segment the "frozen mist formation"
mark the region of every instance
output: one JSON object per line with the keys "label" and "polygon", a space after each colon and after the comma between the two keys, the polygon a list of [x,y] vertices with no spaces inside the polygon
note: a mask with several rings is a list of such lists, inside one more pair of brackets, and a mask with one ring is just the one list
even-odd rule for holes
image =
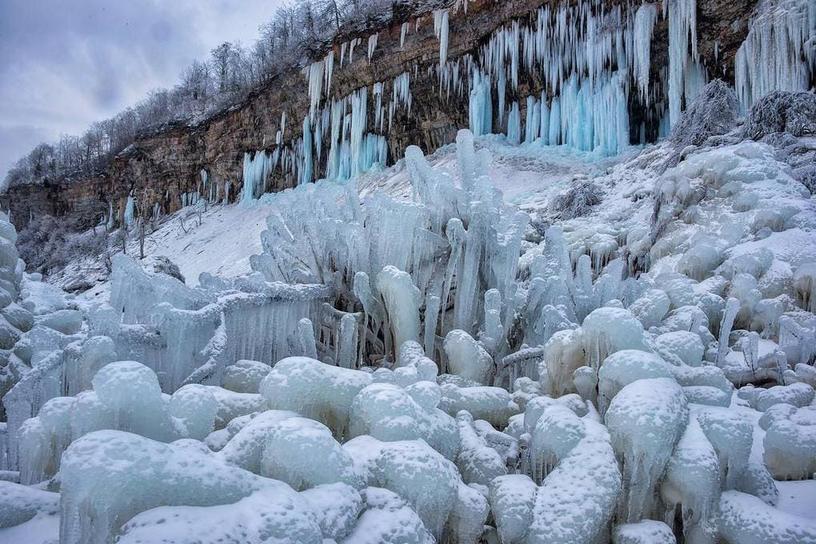
{"label": "frozen mist formation", "polygon": [[[550,145],[540,117],[529,130],[515,107],[510,110],[514,133],[503,136],[460,130],[455,143],[428,157],[414,145],[392,169],[366,173],[374,151],[355,139],[354,160],[334,155],[350,179],[322,179],[262,197],[249,181],[269,166],[248,155],[243,210],[269,209],[259,253],[250,259],[251,270],[229,278],[202,272],[195,287],[169,266],[149,269],[125,254],[113,257],[107,297],[71,296],[24,269],[7,216],[0,222],[0,543],[277,543],[648,544],[816,544],[816,199],[816,132],[813,93],[783,86],[751,59],[766,56],[798,77],[801,67],[761,38],[766,26],[796,30],[798,21],[758,18],[741,51],[737,90],[716,80],[664,107],[674,129],[655,145],[629,148],[608,131],[593,154]],[[680,37],[693,36],[689,2],[668,2]],[[490,74],[473,75],[471,122],[493,119],[476,106]],[[645,4],[630,24],[648,36],[658,7]],[[538,165],[555,159],[582,172],[565,182]],[[617,120],[595,118],[584,130],[618,130]],[[447,17],[441,13],[433,18],[440,45],[447,42]],[[692,68],[668,76],[677,86],[697,72]],[[600,78],[594,91],[604,95],[618,80]],[[693,65],[688,47],[669,52]],[[322,65],[309,85],[313,89],[328,74]],[[648,94],[648,63],[645,80],[638,75],[638,92]],[[644,70],[635,54],[634,75]]]}

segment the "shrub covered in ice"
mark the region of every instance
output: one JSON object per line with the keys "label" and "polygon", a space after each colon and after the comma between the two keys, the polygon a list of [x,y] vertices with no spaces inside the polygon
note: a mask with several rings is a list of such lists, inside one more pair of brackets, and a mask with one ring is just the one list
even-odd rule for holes
{"label": "shrub covered in ice", "polygon": [[783,512],[750,495],[736,491],[727,491],[722,494],[720,502],[719,535],[727,541],[743,544],[795,544],[816,543],[816,524],[811,520]]}
{"label": "shrub covered in ice", "polygon": [[778,132],[787,132],[795,136],[799,136],[816,134],[816,94],[809,92],[773,91],[756,101],[752,107],[743,129],[743,136],[757,140],[767,135]]}
{"label": "shrub covered in ice", "polygon": [[295,411],[301,415],[321,421],[330,427],[337,436],[344,436],[348,428],[350,409],[355,396],[372,381],[371,375],[361,371],[336,367],[305,357],[289,357],[278,362],[261,383],[260,391],[272,409]]}
{"label": "shrub covered in ice", "polygon": [[554,218],[562,220],[567,220],[585,216],[591,212],[593,206],[600,204],[602,200],[603,193],[599,187],[593,182],[586,180],[575,180],[573,184],[565,191],[556,195],[548,205],[548,209]]}
{"label": "shrub covered in ice", "polygon": [[715,79],[707,84],[683,113],[672,129],[670,140],[679,149],[692,145],[702,145],[709,137],[725,134],[735,127],[739,111],[739,104],[732,88],[720,79]]}
{"label": "shrub covered in ice", "polygon": [[681,387],[671,378],[652,378],[634,381],[622,388],[612,400],[606,413],[605,418],[616,454],[624,468],[624,488],[626,496],[623,520],[636,521],[648,516],[654,509],[652,498],[674,448],[686,427],[688,416],[687,402]]}

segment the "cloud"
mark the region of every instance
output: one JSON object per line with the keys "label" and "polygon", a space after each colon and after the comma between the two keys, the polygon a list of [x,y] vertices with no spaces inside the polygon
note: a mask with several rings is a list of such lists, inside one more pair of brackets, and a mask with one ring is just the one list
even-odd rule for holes
{"label": "cloud", "polygon": [[0,5],[0,179],[15,161],[42,140],[54,140],[62,133],[81,133],[91,123],[111,116],[144,97],[153,88],[174,86],[183,68],[194,60],[206,57],[211,49],[223,41],[240,41],[246,45],[253,43],[258,36],[258,27],[273,16],[280,0],[88,0],[76,1],[54,0],[1,0]]}

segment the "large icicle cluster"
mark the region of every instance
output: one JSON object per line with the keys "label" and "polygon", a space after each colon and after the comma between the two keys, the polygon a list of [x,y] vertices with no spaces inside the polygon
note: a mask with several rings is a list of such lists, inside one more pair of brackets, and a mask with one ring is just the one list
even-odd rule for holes
{"label": "large icicle cluster", "polygon": [[735,83],[738,96],[744,109],[749,109],[755,101],[774,90],[793,91],[813,89],[813,81],[816,76],[816,10],[811,2],[800,0],[762,0],[759,4],[756,15],[752,21],[748,35],[736,54],[735,63]]}
{"label": "large icicle cluster", "polygon": [[[253,200],[273,186],[292,186],[320,179],[347,180],[398,158],[390,155],[404,144],[390,140],[396,117],[411,114],[410,78],[427,77],[447,103],[457,96],[468,103],[468,127],[475,135],[504,134],[511,144],[563,145],[604,155],[617,155],[631,144],[641,144],[669,135],[684,110],[688,109],[711,76],[697,50],[697,0],[663,0],[662,9],[655,3],[607,5],[599,0],[582,0],[542,6],[525,17],[504,22],[485,39],[482,45],[458,58],[448,58],[451,28],[459,8],[432,10],[433,34],[439,42],[438,61],[424,68],[418,63],[392,80],[377,81],[340,95],[331,89],[335,70],[354,64],[354,51],[367,40],[367,63],[371,63],[381,35],[377,32],[339,44],[339,65],[335,49],[303,68],[309,95],[309,112],[303,119],[301,136],[287,139],[285,111],[273,143],[264,141],[264,148],[244,154],[243,200]],[[816,54],[814,50],[816,12],[807,0],[762,0],[735,60],[736,91],[745,112],[760,97],[773,90],[809,90],[816,72]],[[653,67],[651,41],[660,16],[668,22],[668,64],[663,70]],[[404,48],[412,24],[405,22],[400,26],[400,49]],[[411,22],[418,33],[421,16]],[[640,124],[633,127],[630,117]]]}

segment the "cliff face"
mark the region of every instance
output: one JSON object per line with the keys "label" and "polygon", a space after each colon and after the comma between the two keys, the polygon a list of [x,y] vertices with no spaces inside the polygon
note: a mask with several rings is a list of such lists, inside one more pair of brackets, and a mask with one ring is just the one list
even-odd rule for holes
{"label": "cliff face", "polygon": [[[215,200],[234,199],[241,189],[244,153],[275,148],[277,132],[283,131],[281,150],[290,153],[264,182],[267,192],[296,185],[297,171],[282,165],[303,159],[297,152],[303,118],[310,113],[309,83],[300,69],[278,76],[241,103],[195,127],[174,127],[141,139],[120,154],[105,173],[98,176],[46,185],[12,187],[3,198],[17,229],[22,228],[32,215],[47,214],[55,215],[74,214],[86,226],[94,223],[113,209],[114,219],[121,222],[128,194],[133,196],[138,213],[150,215],[157,204],[162,213],[174,212],[182,205],[185,193],[197,192]],[[407,72],[410,76],[411,108],[395,108],[391,125],[378,132],[386,136],[389,164],[402,157],[406,145],[418,145],[428,152],[453,141],[457,130],[469,126],[469,97],[468,66],[497,29],[518,20],[523,25],[531,24],[539,7],[558,7],[564,1],[518,0],[497,1],[475,0],[465,10],[450,8],[447,65],[458,67],[450,90],[440,88],[440,42],[434,30],[434,16],[430,12],[405,15],[386,26],[358,35],[341,36],[334,45],[334,64],[330,92],[332,98],[342,98],[363,87],[369,87],[369,106],[373,101],[372,86],[383,81],[383,97],[391,97],[393,79]],[[734,54],[745,37],[756,0],[710,0],[697,4],[697,37],[700,60],[710,75],[734,83]],[[651,39],[650,84],[665,95],[665,72],[668,62],[668,22],[658,13]],[[658,118],[631,97],[638,93],[631,90],[628,106],[632,141],[636,141],[641,122],[649,140],[657,134]],[[506,105],[517,100],[524,120],[525,96],[538,95],[545,86],[541,79],[521,70],[517,88],[508,87]],[[329,132],[324,126],[322,157],[313,164],[319,178],[325,171]],[[379,33],[370,63],[365,49],[369,34]],[[626,4],[615,0],[599,2],[604,12],[620,6],[626,14]],[[359,37],[352,63],[348,62],[350,42]],[[373,108],[369,107],[368,126],[375,124]],[[207,172],[208,187],[202,185],[202,169]],[[408,23],[403,45],[403,23]],[[282,119],[284,113],[287,120],[284,131]],[[340,64],[341,49],[346,61]]]}

